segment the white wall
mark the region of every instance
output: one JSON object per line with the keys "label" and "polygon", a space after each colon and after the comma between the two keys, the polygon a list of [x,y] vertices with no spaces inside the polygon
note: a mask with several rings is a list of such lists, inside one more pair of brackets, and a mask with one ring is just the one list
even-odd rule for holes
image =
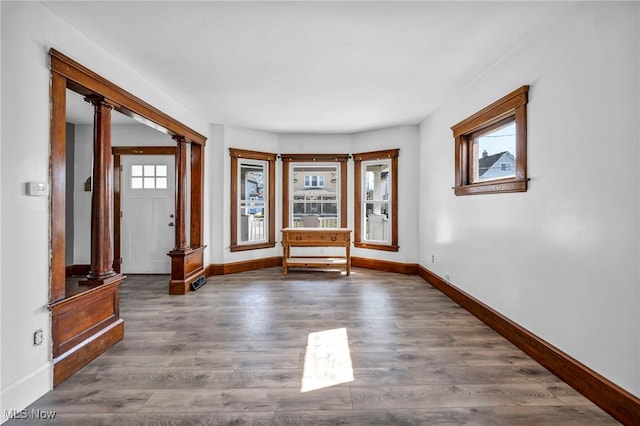
{"label": "white wall", "polygon": [[[400,150],[398,161],[398,221],[401,225],[398,229],[398,239],[400,248],[398,252],[393,252],[356,248],[352,249],[352,255],[366,258],[387,260],[404,263],[418,263],[418,231],[419,165],[420,152],[419,137],[419,130],[417,126],[400,126],[391,128],[353,134],[352,152],[357,153],[399,148]],[[349,203],[353,208],[353,197]]]}
{"label": "white wall", "polygon": [[[211,169],[212,176],[208,182],[212,187],[211,207],[213,224],[211,240],[214,245],[213,264],[230,263],[245,260],[278,256],[280,250],[278,246],[272,248],[237,252],[232,253],[229,248],[231,239],[230,222],[230,208],[231,162],[228,148],[233,148],[273,153],[278,153],[278,140],[276,134],[230,126],[224,126],[212,125],[216,130],[217,140],[214,147],[209,148],[214,165]],[[280,198],[279,185],[276,185],[276,200]],[[278,233],[279,216],[276,214],[276,228]],[[276,201],[276,211],[279,212],[279,203]],[[276,162],[276,173],[279,168],[279,162]]]}
{"label": "white wall", "polygon": [[313,153],[350,154],[352,147],[352,136],[348,134],[299,134],[289,133],[287,134],[279,134],[278,137],[280,153],[287,154],[297,153],[304,154]]}
{"label": "white wall", "polygon": [[[112,56],[54,15],[39,2],[1,2],[2,103],[1,156],[0,178],[3,184],[0,202],[0,222],[2,262],[0,276],[2,299],[0,303],[1,347],[0,352],[1,364],[0,379],[2,397],[0,411],[4,415],[5,410],[22,408],[49,390],[52,384],[50,318],[47,308],[49,293],[49,202],[47,197],[28,197],[25,193],[25,183],[31,181],[49,182],[49,74],[48,51],[52,46],[127,90],[206,136],[209,130],[207,123],[147,81],[125,63]],[[33,332],[40,327],[45,331],[45,342],[37,347],[32,345]]]}
{"label": "white wall", "polygon": [[210,213],[210,243],[210,260],[204,265],[223,263],[224,255],[224,211],[226,207],[223,200],[227,191],[224,186],[219,183],[224,181],[224,152],[225,148],[224,141],[225,125],[213,124],[210,127],[210,135],[205,152],[205,187],[210,195],[208,210]]}
{"label": "white wall", "polygon": [[74,178],[74,198],[73,202],[74,216],[74,253],[73,264],[91,264],[91,206],[92,192],[83,190],[85,182],[92,174],[93,138],[93,125],[76,125],[75,138]]}
{"label": "white wall", "polygon": [[[602,3],[580,2],[536,37],[457,94],[420,125],[421,140],[420,171],[420,264],[443,276],[450,273],[451,282],[632,393],[640,396],[639,207],[639,45],[639,8],[637,3]],[[525,193],[455,197],[451,188],[454,182],[453,138],[449,127],[522,85],[531,85],[528,115],[528,164],[531,188]]]}
{"label": "white wall", "polygon": [[[3,330],[2,300],[3,300],[2,292],[3,284],[3,278],[1,272],[3,269],[3,253],[2,244],[0,244],[0,330]],[[4,392],[1,392],[4,388],[1,370],[2,362],[3,358],[2,353],[0,349],[0,412],[4,412]],[[0,164],[3,164],[2,160],[3,142],[4,138],[2,122],[2,112],[3,110],[1,101],[0,103]],[[2,229],[3,207],[3,197],[0,196],[0,241],[4,241]],[[0,99],[4,98],[3,88],[2,55],[0,54]],[[3,9],[2,2],[0,2],[0,24],[2,23]],[[0,27],[0,52],[2,51],[2,38],[3,34]],[[2,178],[2,174],[0,171],[0,188],[2,188],[3,179]],[[0,423],[4,420],[0,415]],[[2,344],[1,339],[0,344]]]}

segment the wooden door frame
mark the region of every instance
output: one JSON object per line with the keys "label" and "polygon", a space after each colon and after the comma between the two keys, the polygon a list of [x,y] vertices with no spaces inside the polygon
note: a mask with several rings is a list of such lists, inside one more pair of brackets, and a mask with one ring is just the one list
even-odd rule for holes
{"label": "wooden door frame", "polygon": [[[66,88],[86,97],[96,96],[106,98],[115,110],[168,134],[175,139],[185,140],[191,144],[190,227],[190,250],[201,253],[204,249],[203,238],[204,174],[204,147],[206,143],[206,137],[140,99],[101,76],[54,49],[50,49],[51,89],[51,155],[50,159],[51,201],[50,209],[51,227],[51,262],[50,303],[65,300],[65,209],[66,113]],[[174,271],[174,264],[178,270],[179,262],[173,262],[171,274],[180,277],[181,271]]]}
{"label": "wooden door frame", "polygon": [[[107,158],[95,179],[100,178],[100,183],[113,183],[105,178],[111,159],[108,150],[110,146],[110,114],[113,109],[170,135],[183,148],[188,142],[191,146],[190,227],[191,247],[174,253],[172,259],[172,280],[169,287],[175,282],[182,283],[182,295],[188,291],[190,283],[204,275],[203,258],[204,153],[205,137],[176,120],[54,49],[49,50],[51,78],[50,83],[50,248],[50,299],[53,370],[53,385],[58,385],[119,341],[124,337],[124,324],[119,315],[119,284],[125,278],[120,274],[110,275],[99,283],[95,280],[80,294],[67,293],[65,256],[66,178],[66,135],[67,89],[77,93],[94,104],[94,152],[97,141],[104,141],[105,152],[100,152],[102,159]],[[102,238],[94,249],[94,220],[102,230],[111,225],[109,215],[94,214],[92,206],[92,270],[94,263],[94,253],[99,253],[101,263],[112,262],[111,238]],[[99,186],[105,189],[107,200],[99,200],[111,209],[113,192],[108,184]],[[176,173],[184,183],[188,170],[185,161]],[[181,215],[182,223],[186,214],[185,210],[175,213]],[[180,193],[175,197],[186,198],[186,193]],[[186,229],[180,229],[182,235]]]}
{"label": "wooden door frame", "polygon": [[[113,177],[114,215],[114,257],[113,268],[118,273],[122,273],[121,223],[122,211],[122,161],[121,156],[126,155],[171,155],[175,158],[177,151],[176,147],[172,146],[120,146],[116,147],[112,147],[112,153],[114,158]],[[177,189],[174,187],[174,196]]]}

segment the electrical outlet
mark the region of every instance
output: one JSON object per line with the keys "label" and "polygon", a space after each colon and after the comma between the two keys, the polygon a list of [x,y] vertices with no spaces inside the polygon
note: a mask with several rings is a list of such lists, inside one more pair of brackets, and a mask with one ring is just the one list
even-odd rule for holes
{"label": "electrical outlet", "polygon": [[33,335],[33,342],[34,346],[38,346],[42,344],[44,339],[43,336],[43,330],[41,329],[39,329],[35,331]]}
{"label": "electrical outlet", "polygon": [[431,262],[434,263],[435,263],[435,255],[432,255],[431,258]]}

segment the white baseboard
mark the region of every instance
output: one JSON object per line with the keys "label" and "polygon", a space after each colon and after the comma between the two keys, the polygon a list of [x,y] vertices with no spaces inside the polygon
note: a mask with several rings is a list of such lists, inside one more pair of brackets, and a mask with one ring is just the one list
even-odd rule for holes
{"label": "white baseboard", "polygon": [[28,406],[43,395],[52,389],[53,379],[53,365],[50,361],[43,365],[28,375],[21,378],[2,389],[0,400],[0,424],[6,422],[10,414],[19,412]]}

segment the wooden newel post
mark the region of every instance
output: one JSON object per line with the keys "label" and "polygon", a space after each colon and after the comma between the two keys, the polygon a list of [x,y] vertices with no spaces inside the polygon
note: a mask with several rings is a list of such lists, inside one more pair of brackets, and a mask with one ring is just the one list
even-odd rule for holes
{"label": "wooden newel post", "polygon": [[100,284],[125,279],[122,275],[115,272],[113,268],[113,248],[112,244],[113,224],[113,181],[111,143],[111,111],[114,107],[102,97],[87,97],[87,101],[93,104],[94,108],[93,160],[92,173],[91,231],[91,259],[90,272],[82,284]]}
{"label": "wooden newel post", "polygon": [[[176,211],[175,245],[173,250],[167,254],[171,257],[171,280],[169,284],[169,294],[185,294],[190,291],[192,283],[204,276],[203,259],[203,251],[204,247],[200,246],[193,247],[187,240],[186,216],[187,212],[187,198],[190,189],[200,188],[201,182],[194,184],[188,186],[188,159],[187,150],[190,142],[185,136],[176,135],[172,137],[177,143],[176,164]],[[200,244],[200,235],[197,233],[197,237],[190,243]],[[192,219],[191,227],[199,226],[200,222]],[[201,154],[201,150],[194,151]],[[197,180],[202,176],[195,176]],[[197,164],[202,160],[199,157]],[[191,231],[190,236],[195,234]]]}

